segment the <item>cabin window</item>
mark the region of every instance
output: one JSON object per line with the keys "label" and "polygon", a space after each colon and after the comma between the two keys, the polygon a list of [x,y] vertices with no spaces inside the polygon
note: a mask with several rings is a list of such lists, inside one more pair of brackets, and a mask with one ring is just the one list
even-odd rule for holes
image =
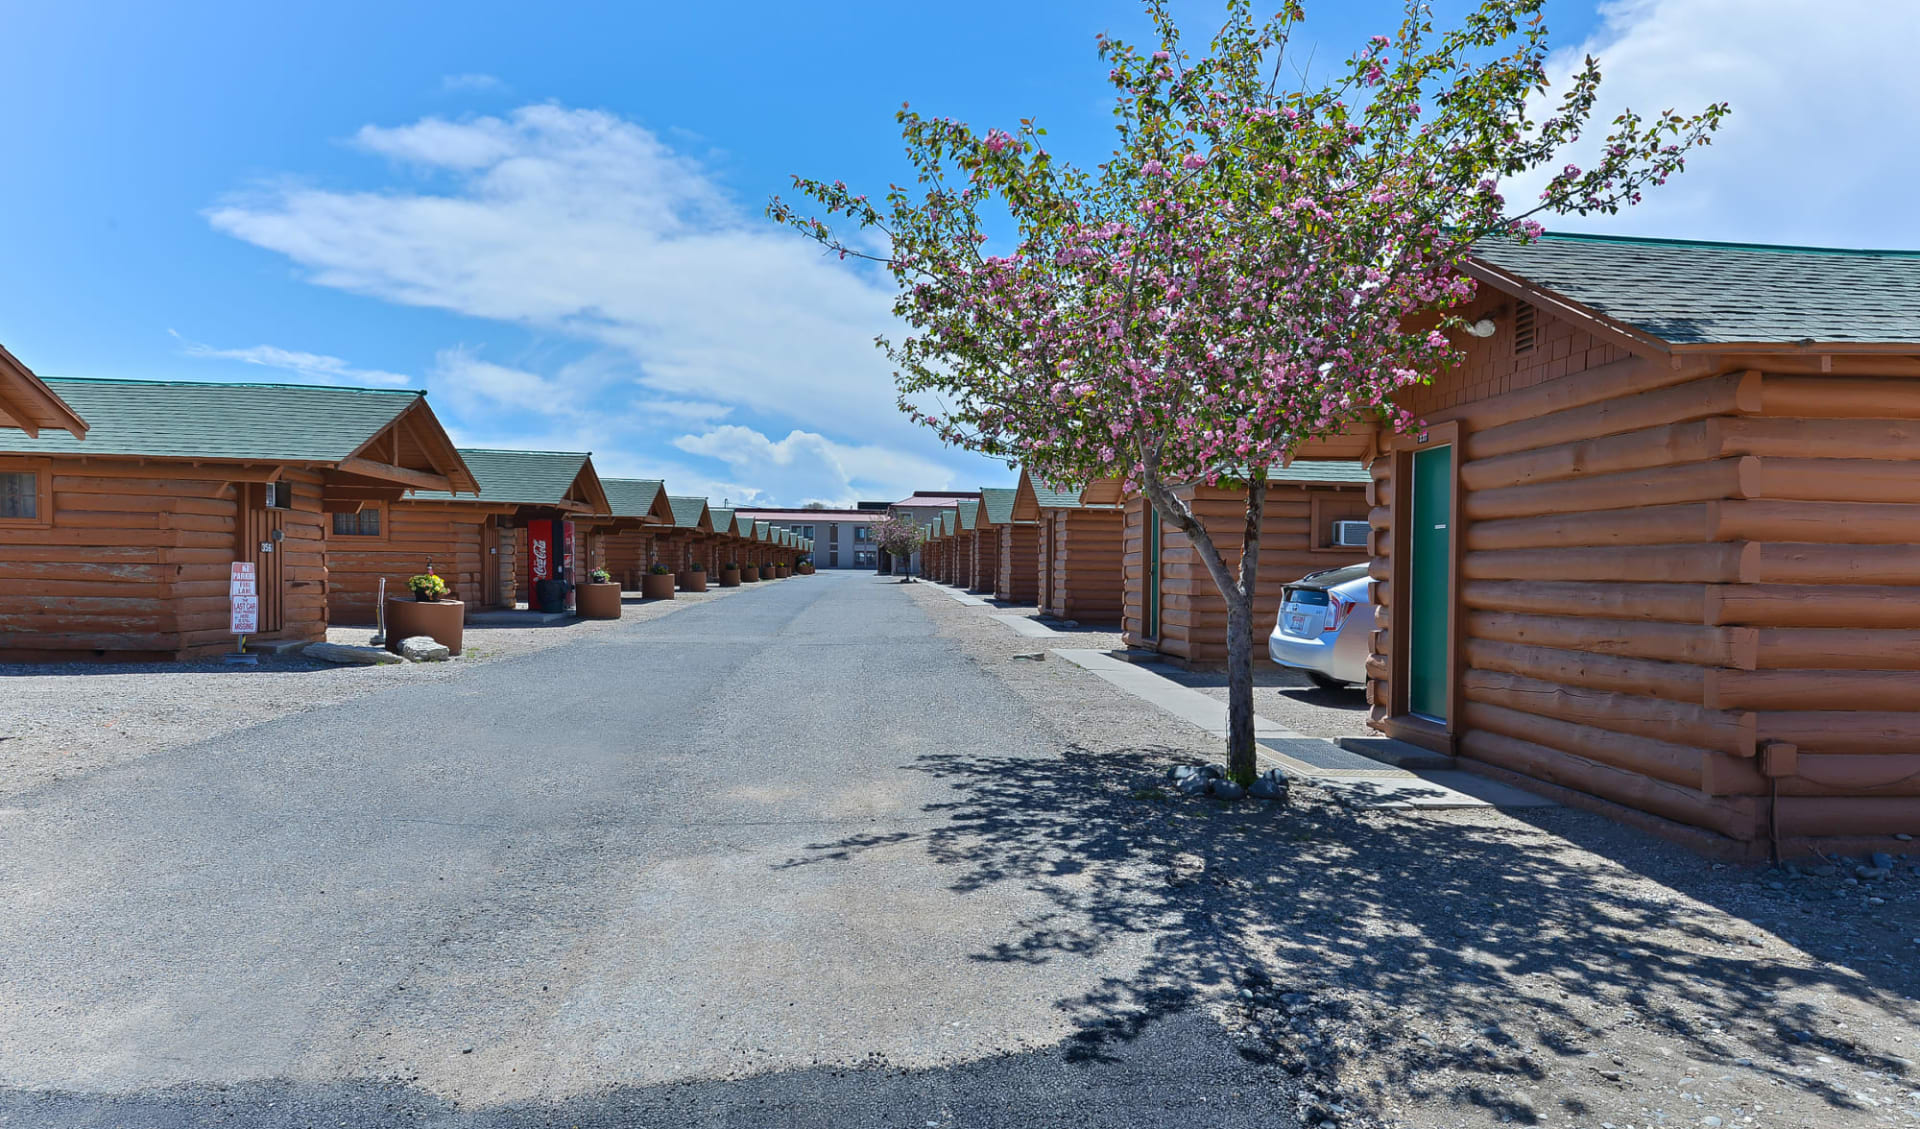
{"label": "cabin window", "polygon": [[1514,354],[1518,356],[1532,353],[1538,345],[1537,314],[1536,308],[1530,303],[1522,301],[1517,304],[1514,325]]}
{"label": "cabin window", "polygon": [[340,536],[356,536],[377,537],[381,534],[380,510],[372,505],[355,512],[337,512],[333,514],[333,534]]}
{"label": "cabin window", "polygon": [[0,525],[36,526],[50,524],[51,512],[50,474],[44,465],[14,463],[10,466],[0,463]]}
{"label": "cabin window", "polygon": [[39,488],[39,474],[29,471],[0,472],[0,518],[23,520],[38,520],[39,514],[38,496]]}

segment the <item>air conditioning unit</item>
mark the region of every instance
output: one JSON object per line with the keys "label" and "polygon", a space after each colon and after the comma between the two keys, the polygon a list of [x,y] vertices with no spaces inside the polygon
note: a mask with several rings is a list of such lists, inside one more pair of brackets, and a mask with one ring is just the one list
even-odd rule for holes
{"label": "air conditioning unit", "polygon": [[1366,547],[1371,527],[1367,521],[1350,520],[1333,522],[1333,545],[1337,547]]}

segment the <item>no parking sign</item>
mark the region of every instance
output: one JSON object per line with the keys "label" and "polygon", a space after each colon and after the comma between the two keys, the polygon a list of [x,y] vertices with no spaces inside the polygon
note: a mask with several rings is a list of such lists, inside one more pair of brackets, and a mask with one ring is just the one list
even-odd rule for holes
{"label": "no parking sign", "polygon": [[252,562],[232,562],[230,581],[230,632],[237,635],[251,634],[257,631],[258,617],[258,594],[256,584],[256,565]]}

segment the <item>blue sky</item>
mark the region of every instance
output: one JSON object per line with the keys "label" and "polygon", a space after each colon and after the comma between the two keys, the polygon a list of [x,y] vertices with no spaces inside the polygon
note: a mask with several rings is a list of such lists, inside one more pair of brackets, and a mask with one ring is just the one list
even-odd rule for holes
{"label": "blue sky", "polygon": [[[594,450],[603,473],[664,475],[677,491],[772,504],[898,497],[912,490],[1006,483],[1005,467],[940,445],[896,416],[887,368],[869,341],[887,327],[885,290],[771,228],[760,209],[797,171],[879,188],[900,172],[892,113],[901,102],[986,125],[1038,116],[1061,153],[1093,161],[1108,145],[1109,95],[1092,49],[1095,32],[1138,30],[1138,8],[1128,0],[812,6],[742,0],[734,4],[507,5],[104,3],[8,5],[9,67],[0,73],[0,137],[12,169],[0,182],[0,341],[43,375],[323,381],[423,388],[463,444]],[[1558,43],[1601,54],[1615,103],[1692,108],[1716,97],[1734,101],[1733,126],[1680,183],[1635,215],[1586,226],[1608,231],[1863,246],[1920,246],[1911,186],[1920,176],[1920,79],[1903,55],[1920,37],[1920,5],[1828,0],[1815,20],[1791,0],[1560,0],[1550,11]],[[1396,19],[1396,5],[1369,0],[1310,3],[1319,54],[1337,56]],[[1186,5],[1195,31],[1218,14],[1215,2]]]}

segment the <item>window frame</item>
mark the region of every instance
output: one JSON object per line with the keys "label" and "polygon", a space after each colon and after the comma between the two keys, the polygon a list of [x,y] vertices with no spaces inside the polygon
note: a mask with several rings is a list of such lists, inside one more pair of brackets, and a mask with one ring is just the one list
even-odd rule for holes
{"label": "window frame", "polygon": [[51,528],[53,524],[53,496],[51,482],[51,461],[44,459],[0,457],[0,473],[17,474],[31,474],[36,476],[34,516],[16,518],[0,517],[0,529],[40,529]]}
{"label": "window frame", "polygon": [[356,516],[369,510],[376,511],[379,531],[373,534],[359,533],[341,533],[335,527],[335,523],[343,511],[336,511],[329,515],[326,534],[329,538],[340,538],[343,543],[356,544],[383,542],[388,540],[391,532],[388,504],[382,501],[367,501],[357,510],[353,512]]}
{"label": "window frame", "polygon": [[[1331,525],[1334,520],[1350,520],[1369,521],[1372,507],[1367,503],[1363,487],[1341,488],[1331,494],[1316,492],[1310,499],[1310,538],[1309,551],[1315,553],[1352,555],[1357,553],[1371,555],[1371,536],[1367,546],[1340,546],[1321,543],[1323,538],[1331,542]],[[1334,511],[1356,508],[1360,511],[1356,517],[1335,519]]]}

